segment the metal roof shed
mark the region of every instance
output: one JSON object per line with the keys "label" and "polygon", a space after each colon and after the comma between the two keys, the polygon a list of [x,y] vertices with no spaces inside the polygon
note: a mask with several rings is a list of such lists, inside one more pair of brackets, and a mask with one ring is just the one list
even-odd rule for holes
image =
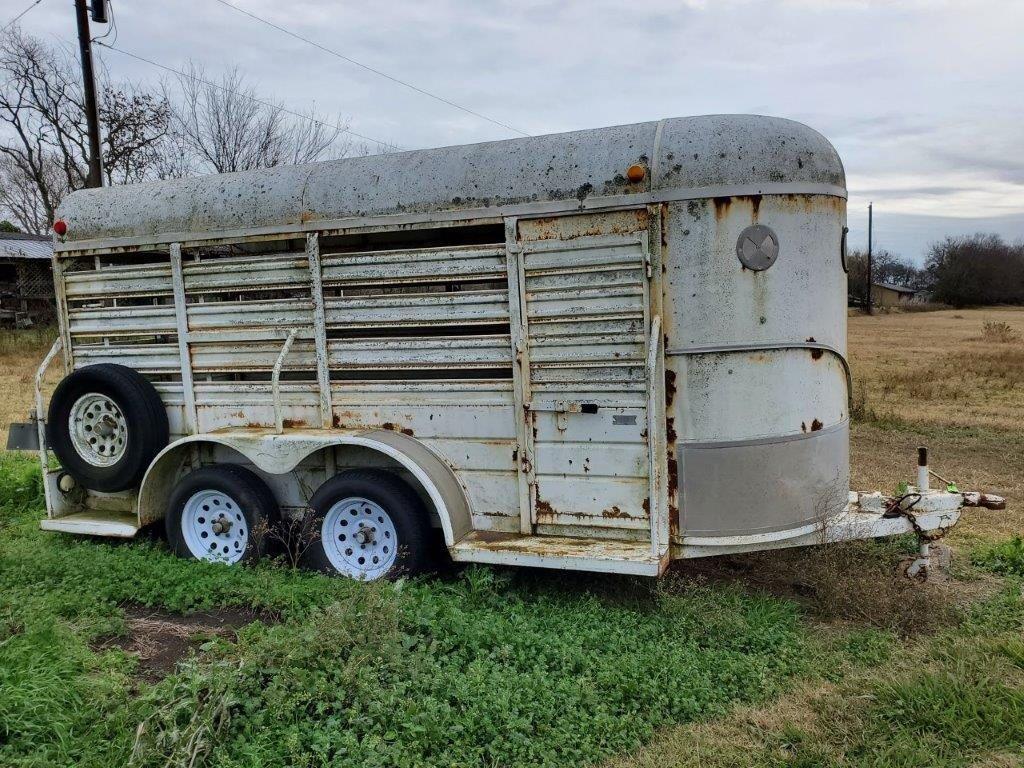
{"label": "metal roof shed", "polygon": [[53,250],[52,237],[21,233],[0,233],[0,325],[25,326],[55,321],[55,304],[51,265]]}

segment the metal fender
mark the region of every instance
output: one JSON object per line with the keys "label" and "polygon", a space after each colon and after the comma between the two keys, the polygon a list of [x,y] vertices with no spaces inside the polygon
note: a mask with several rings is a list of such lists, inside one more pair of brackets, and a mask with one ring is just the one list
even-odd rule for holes
{"label": "metal fender", "polygon": [[259,469],[270,474],[284,474],[291,471],[310,455],[329,447],[354,446],[372,449],[392,459],[408,470],[425,491],[439,516],[446,543],[450,547],[471,530],[471,513],[465,490],[448,464],[415,438],[396,432],[385,430],[346,432],[323,430],[293,431],[277,434],[272,431],[250,429],[188,436],[170,444],[157,456],[145,474],[139,491],[137,510],[140,526],[163,518],[163,509],[189,446],[193,444],[215,444],[230,448],[241,454]]}

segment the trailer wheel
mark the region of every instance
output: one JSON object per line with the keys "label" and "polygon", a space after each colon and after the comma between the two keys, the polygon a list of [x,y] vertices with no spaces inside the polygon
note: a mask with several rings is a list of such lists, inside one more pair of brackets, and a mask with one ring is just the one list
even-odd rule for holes
{"label": "trailer wheel", "polygon": [[165,518],[167,537],[173,550],[179,557],[231,564],[256,561],[266,550],[266,532],[277,521],[278,509],[275,498],[266,483],[249,469],[233,464],[222,464],[193,471],[180,480],[171,493]]}
{"label": "trailer wheel", "polygon": [[169,440],[169,426],[165,407],[153,385],[138,372],[116,364],[99,364],[77,369],[59,383],[50,402],[47,418],[47,441],[66,471],[83,487],[102,492],[115,492],[137,486],[152,461]]}
{"label": "trailer wheel", "polygon": [[430,529],[426,511],[416,493],[393,473],[379,470],[357,469],[343,472],[325,482],[314,494],[309,505],[313,516],[312,539],[304,551],[302,560],[304,567],[366,581],[416,574],[428,569],[431,563]]}

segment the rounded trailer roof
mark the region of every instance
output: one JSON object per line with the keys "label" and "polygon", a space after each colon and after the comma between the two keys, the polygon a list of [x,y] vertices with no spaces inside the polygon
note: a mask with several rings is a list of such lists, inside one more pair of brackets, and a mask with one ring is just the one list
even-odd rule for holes
{"label": "rounded trailer roof", "polygon": [[[169,242],[185,235],[253,228],[300,226],[358,217],[494,209],[553,201],[580,205],[601,197],[649,193],[671,200],[673,191],[698,190],[709,196],[739,194],[724,188],[744,187],[799,191],[831,188],[833,194],[845,194],[845,174],[838,153],[823,136],[799,122],[755,115],[709,115],[483,143],[345,159],[242,172],[76,191],[63,201],[57,215],[69,224],[64,249],[73,248],[76,241],[129,238]],[[632,185],[624,176],[633,164],[645,165],[649,171],[642,182]]]}

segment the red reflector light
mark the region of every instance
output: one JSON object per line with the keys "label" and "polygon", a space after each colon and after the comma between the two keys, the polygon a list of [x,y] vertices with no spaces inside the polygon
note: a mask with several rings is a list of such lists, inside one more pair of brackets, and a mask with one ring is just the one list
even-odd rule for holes
{"label": "red reflector light", "polygon": [[66,222],[58,219],[54,222],[53,227],[54,232],[59,236],[64,236],[66,233],[68,228]]}

